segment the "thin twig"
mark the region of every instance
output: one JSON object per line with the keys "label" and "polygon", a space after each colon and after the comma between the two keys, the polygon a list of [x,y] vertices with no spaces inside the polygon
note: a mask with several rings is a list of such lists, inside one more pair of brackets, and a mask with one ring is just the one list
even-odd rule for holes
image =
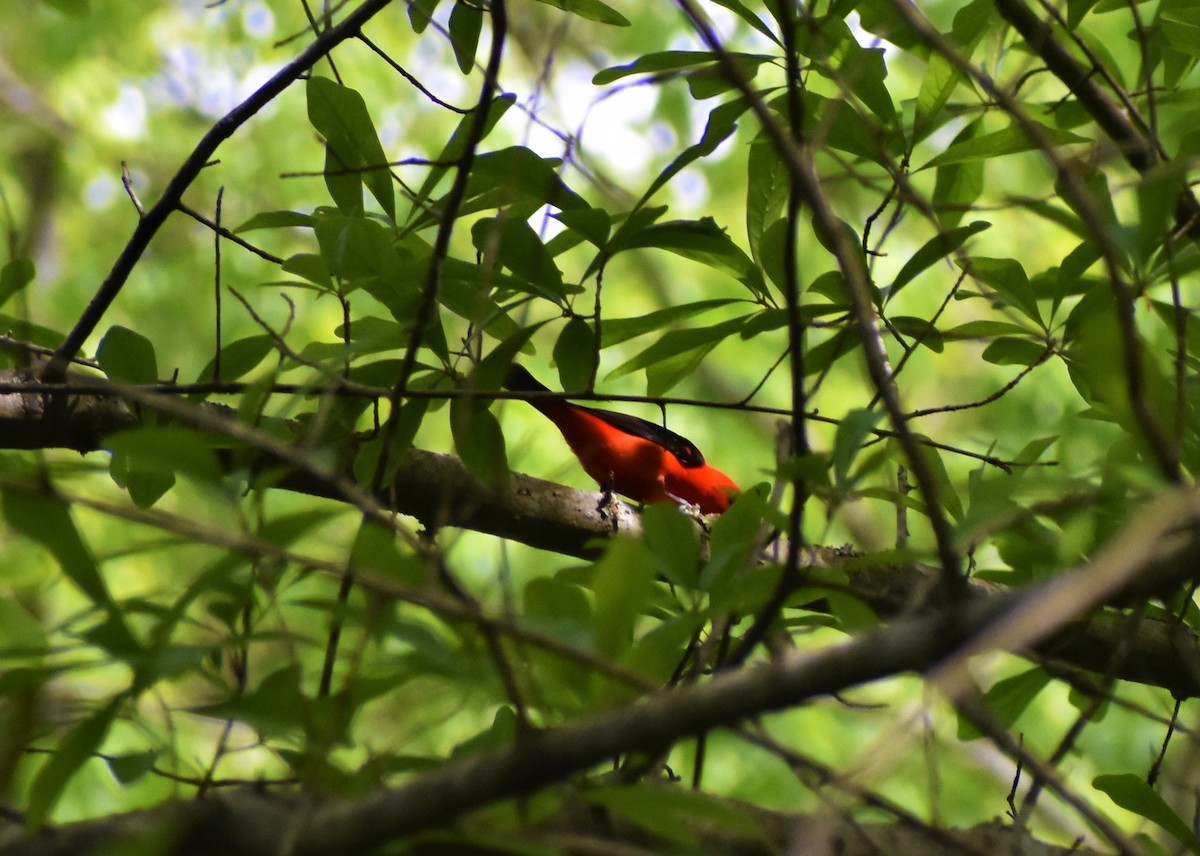
{"label": "thin twig", "polygon": [[95,329],[127,281],[130,274],[153,237],[163,225],[171,212],[177,209],[183,194],[204,168],[217,148],[237,130],[337,45],[356,34],[363,25],[389,4],[391,0],[365,0],[342,21],[325,31],[297,56],[244,101],[215,123],[203,137],[169,182],[158,201],[140,218],[133,234],[122,250],[109,273],[42,373],[46,380],[62,380],[69,363]]}

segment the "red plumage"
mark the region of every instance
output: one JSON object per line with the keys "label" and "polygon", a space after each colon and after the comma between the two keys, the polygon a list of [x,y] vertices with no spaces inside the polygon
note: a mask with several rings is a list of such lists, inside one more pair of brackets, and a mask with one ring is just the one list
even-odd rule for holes
{"label": "red plumage", "polygon": [[[732,480],[719,470],[707,464],[702,454],[689,440],[654,423],[630,415],[572,404],[559,400],[532,398],[528,402],[554,423],[588,474],[602,487],[611,486],[615,492],[639,502],[666,502],[687,503],[698,507],[704,514],[724,512],[739,490]],[[504,386],[513,391],[542,392],[550,391],[521,366],[512,365]]]}

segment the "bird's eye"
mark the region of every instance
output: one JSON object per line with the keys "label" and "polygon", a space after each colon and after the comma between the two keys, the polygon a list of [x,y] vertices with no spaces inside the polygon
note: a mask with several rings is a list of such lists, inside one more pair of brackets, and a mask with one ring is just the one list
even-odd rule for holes
{"label": "bird's eye", "polygon": [[693,468],[703,466],[705,462],[704,457],[697,447],[688,442],[684,442],[677,445],[672,451],[683,466]]}

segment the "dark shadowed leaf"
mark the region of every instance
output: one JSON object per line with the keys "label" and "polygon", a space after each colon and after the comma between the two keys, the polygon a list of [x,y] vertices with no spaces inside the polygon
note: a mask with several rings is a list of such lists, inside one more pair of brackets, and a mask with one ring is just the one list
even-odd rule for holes
{"label": "dark shadowed leaf", "polygon": [[153,346],[147,338],[138,332],[122,326],[114,326],[108,330],[97,349],[97,359],[103,371],[113,381],[131,384],[150,384],[158,381],[157,362]]}
{"label": "dark shadowed leaf", "polygon": [[450,16],[448,28],[453,49],[459,69],[465,74],[472,69],[482,30],[484,14],[482,8],[464,0],[457,0]]}
{"label": "dark shadowed leaf", "polygon": [[40,829],[80,766],[97,752],[107,735],[122,702],[122,698],[118,697],[77,724],[42,765],[30,786],[24,820],[27,827],[32,830]]}
{"label": "dark shadowed leaf", "polygon": [[553,355],[559,374],[562,389],[567,391],[587,389],[592,378],[596,345],[595,334],[590,324],[582,318],[572,316],[564,326],[555,344]]}

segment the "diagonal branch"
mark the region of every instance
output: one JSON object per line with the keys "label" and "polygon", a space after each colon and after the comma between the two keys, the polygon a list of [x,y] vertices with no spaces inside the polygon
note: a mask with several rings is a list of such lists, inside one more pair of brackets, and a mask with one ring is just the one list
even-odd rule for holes
{"label": "diagonal branch", "polygon": [[340,43],[356,35],[364,24],[392,0],[365,0],[339,24],[324,31],[303,51],[244,101],[216,122],[200,141],[169,182],[158,200],[139,220],[132,235],[103,282],[44,370],[43,378],[54,381],[61,380],[71,359],[77,354],[123,287],[142,254],[170,214],[179,208],[183,194],[204,168],[219,146],[251,118]]}
{"label": "diagonal branch", "polygon": [[[659,752],[685,736],[738,723],[750,717],[794,706],[884,678],[911,672],[922,673],[953,698],[958,696],[956,676],[968,654],[1024,647],[1059,631],[1106,597],[1177,584],[1180,574],[1193,574],[1198,552],[1194,545],[1163,551],[1154,547],[1173,526],[1198,511],[1200,500],[1193,491],[1172,492],[1155,506],[1159,516],[1148,526],[1141,519],[1126,528],[1091,564],[1029,589],[956,604],[922,617],[902,620],[815,652],[791,651],[773,660],[718,674],[707,682],[661,690],[614,709],[585,716],[566,725],[526,735],[507,747],[456,760],[414,777],[402,786],[378,790],[363,798],[315,802],[307,796],[283,797],[244,792],[190,804],[171,804],[142,814],[142,826],[172,823],[183,841],[204,840],[205,852],[250,853],[276,852],[281,839],[290,842],[293,855],[358,852],[449,823],[467,813],[498,801],[527,796],[629,751]],[[63,842],[86,836],[87,822],[48,834]],[[35,852],[57,852],[48,845]],[[107,820],[90,822],[104,829]]]}
{"label": "diagonal branch", "polygon": [[[410,516],[425,523],[480,532],[559,554],[587,558],[596,556],[603,541],[617,534],[638,535],[641,520],[625,503],[615,502],[617,518],[599,513],[601,495],[512,472],[507,485],[487,485],[477,480],[457,458],[412,448],[399,463],[393,477],[371,498],[371,508]],[[1128,656],[1122,657],[1116,678],[1166,688],[1178,698],[1200,697],[1200,643],[1192,633],[1177,624],[1144,618],[1134,638],[1128,639],[1119,615],[1104,612],[1070,623],[1025,654],[1050,667],[1065,665],[1104,675],[1109,669],[1115,651],[1128,644]],[[83,453],[101,449],[103,436],[139,425],[135,411],[115,395],[71,397],[63,413],[47,419],[43,393],[0,394],[0,449],[69,448]],[[846,577],[845,591],[864,602],[884,620],[906,615],[937,583],[940,571],[913,563],[895,564],[824,547],[809,547],[802,550],[801,565],[836,566]],[[234,430],[241,427],[222,408],[203,406],[203,425],[172,401],[171,417],[218,436],[236,436],[260,454],[257,466],[271,468],[277,488],[346,503],[348,483],[357,499],[367,492],[350,484],[352,454],[336,478],[321,470],[297,465],[274,438],[266,444]],[[967,586],[968,600],[1001,598],[1012,589],[973,578]],[[1180,580],[1191,576],[1188,567],[1162,568]],[[156,397],[142,394],[138,406],[153,409]],[[1136,520],[1159,520],[1158,514],[1132,516]],[[1110,597],[1108,604],[1124,602]]]}

